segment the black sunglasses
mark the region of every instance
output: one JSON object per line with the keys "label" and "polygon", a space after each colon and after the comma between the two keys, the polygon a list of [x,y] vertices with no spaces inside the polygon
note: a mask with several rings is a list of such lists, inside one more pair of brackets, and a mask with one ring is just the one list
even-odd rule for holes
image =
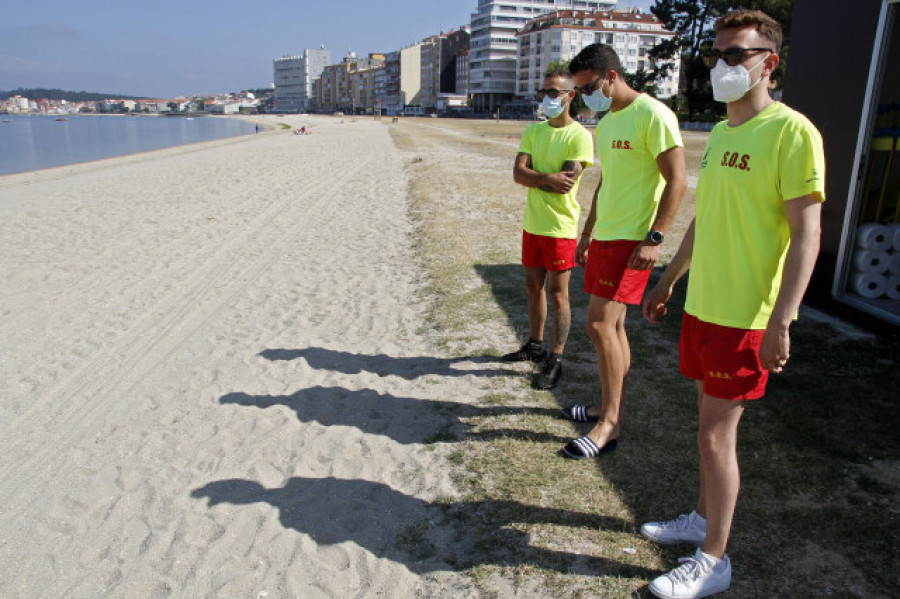
{"label": "black sunglasses", "polygon": [[564,95],[574,90],[562,90],[554,88],[547,89],[538,89],[537,92],[538,97],[542,100],[545,96],[549,96],[550,98],[555,99],[561,95]]}
{"label": "black sunglasses", "polygon": [[729,66],[733,67],[739,65],[745,58],[745,54],[749,52],[756,52],[765,51],[774,53],[774,50],[770,48],[749,48],[731,47],[724,50],[712,49],[702,52],[702,58],[706,67],[710,69],[714,69],[720,58]]}
{"label": "black sunglasses", "polygon": [[597,83],[604,79],[604,76],[598,76],[597,78],[587,85],[580,87],[574,88],[583,95],[591,96],[594,91],[596,91],[595,87]]}

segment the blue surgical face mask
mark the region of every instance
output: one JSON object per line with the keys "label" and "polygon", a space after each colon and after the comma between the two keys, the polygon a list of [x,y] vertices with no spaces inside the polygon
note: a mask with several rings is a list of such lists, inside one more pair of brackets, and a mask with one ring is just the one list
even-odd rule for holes
{"label": "blue surgical face mask", "polygon": [[590,109],[597,112],[604,112],[609,110],[612,101],[610,88],[610,96],[605,96],[602,91],[602,81],[600,87],[592,92],[591,95],[586,95],[582,93],[582,98],[586,106]]}
{"label": "blue surgical face mask", "polygon": [[547,96],[545,96],[542,101],[542,111],[550,119],[554,118],[562,114],[566,107],[562,103],[562,98],[561,96],[554,99]]}

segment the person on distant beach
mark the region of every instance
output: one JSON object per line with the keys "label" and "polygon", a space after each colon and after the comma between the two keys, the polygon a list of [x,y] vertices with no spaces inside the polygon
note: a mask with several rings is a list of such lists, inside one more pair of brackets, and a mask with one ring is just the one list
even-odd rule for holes
{"label": "person on distant beach", "polygon": [[[569,113],[570,104],[575,95],[571,74],[561,69],[548,72],[538,93],[548,120],[530,125],[524,132],[514,164],[513,180],[528,188],[523,227],[522,263],[525,268],[530,337],[519,350],[503,355],[501,359],[507,362],[532,361],[541,365],[531,380],[535,389],[550,389],[556,386],[562,374],[562,358],[571,325],[571,313],[568,288],[571,270],[574,266],[579,207],[576,197],[580,175],[585,167],[593,164],[593,152],[590,134]],[[553,307],[552,344],[549,354],[542,341],[547,314],[547,286]]]}
{"label": "person on distant beach", "polygon": [[640,304],[652,268],[658,259],[665,234],[675,217],[687,187],[684,151],[677,118],[664,104],[631,88],[624,79],[624,71],[617,53],[610,47],[597,43],[586,47],[570,62],[569,69],[586,105],[597,112],[610,111],[598,123],[596,129],[596,148],[602,174],[576,251],[576,261],[585,268],[585,290],[590,296],[586,327],[597,356],[602,398],[601,406],[577,404],[562,410],[563,417],[579,422],[598,421],[588,434],[572,441],[561,449],[563,456],[574,459],[594,458],[616,448],[620,430],[625,383],[632,359],[625,327],[627,306]]}
{"label": "person on distant beach", "polygon": [[700,489],[695,511],[670,521],[645,523],[641,534],[661,544],[689,543],[698,547],[695,554],[669,573],[652,581],[649,590],[659,597],[704,597],[730,588],[731,563],[725,552],[740,486],[736,448],[739,421],[748,401],[763,398],[769,372],[782,373],[790,354],[789,328],[808,285],[819,249],[821,205],[824,200],[824,155],[821,135],[806,117],[769,97],[770,76],[778,64],[782,37],[781,26],[764,12],[744,9],[732,11],[715,22],[716,37],[712,48],[702,54],[710,70],[714,99],[727,104],[727,118],[711,131],[698,175],[696,215],[670,265],[642,304],[645,317],[653,323],[664,314],[675,282],[690,269],[679,349],[681,373],[696,381],[699,400]]}

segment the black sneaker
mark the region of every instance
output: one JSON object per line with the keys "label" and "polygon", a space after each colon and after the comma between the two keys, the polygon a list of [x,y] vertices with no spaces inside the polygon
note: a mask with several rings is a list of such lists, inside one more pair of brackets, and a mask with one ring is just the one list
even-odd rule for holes
{"label": "black sneaker", "polygon": [[532,379],[532,388],[540,390],[548,390],[553,388],[557,385],[562,373],[562,364],[561,360],[554,356],[549,356],[542,364],[538,372],[535,373]]}
{"label": "black sneaker", "polygon": [[506,354],[501,357],[501,361],[506,362],[514,362],[531,361],[539,363],[545,360],[548,355],[546,348],[541,343],[529,340],[518,350],[514,352]]}

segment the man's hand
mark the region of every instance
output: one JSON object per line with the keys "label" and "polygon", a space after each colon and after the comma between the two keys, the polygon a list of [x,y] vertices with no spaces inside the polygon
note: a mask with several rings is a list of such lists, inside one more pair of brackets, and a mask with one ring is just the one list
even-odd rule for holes
{"label": "man's hand", "polygon": [[667,309],[665,305],[672,294],[672,287],[663,285],[661,280],[657,284],[646,297],[643,303],[642,309],[644,317],[652,323],[657,323],[659,319],[667,314]]}
{"label": "man's hand", "polygon": [[575,254],[575,262],[577,266],[582,267],[586,266],[588,251],[591,241],[591,236],[581,236],[578,242]]}
{"label": "man's hand", "polygon": [[645,240],[640,243],[635,249],[629,259],[627,267],[636,270],[648,270],[652,268],[659,259],[660,250],[658,245]]}
{"label": "man's hand", "polygon": [[553,193],[565,194],[569,192],[575,184],[577,180],[573,171],[564,171],[556,173],[548,173],[543,176],[546,182],[541,187],[542,190]]}
{"label": "man's hand", "polygon": [[777,373],[782,372],[790,356],[790,338],[788,326],[780,326],[770,323],[763,336],[759,352],[759,359],[762,367],[767,370]]}

